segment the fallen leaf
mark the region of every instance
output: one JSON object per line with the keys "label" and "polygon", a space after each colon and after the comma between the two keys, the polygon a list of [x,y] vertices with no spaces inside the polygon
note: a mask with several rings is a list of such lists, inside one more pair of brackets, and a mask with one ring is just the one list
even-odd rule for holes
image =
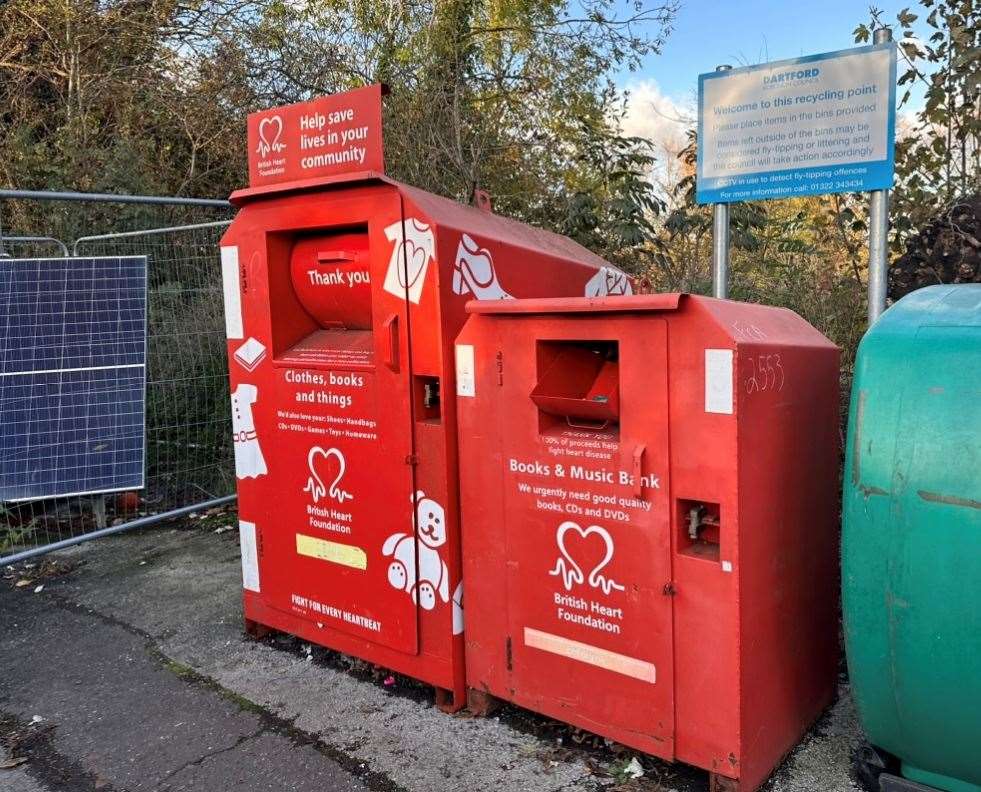
{"label": "fallen leaf", "polygon": [[21,579],[16,582],[15,587],[24,587],[30,585],[32,581],[28,579]]}
{"label": "fallen leaf", "polygon": [[40,593],[43,589],[45,585],[42,584],[35,587],[34,592],[36,594]]}
{"label": "fallen leaf", "polygon": [[7,760],[0,762],[0,769],[6,770],[7,769],[12,769],[21,765],[27,762],[29,758],[23,757],[14,757]]}

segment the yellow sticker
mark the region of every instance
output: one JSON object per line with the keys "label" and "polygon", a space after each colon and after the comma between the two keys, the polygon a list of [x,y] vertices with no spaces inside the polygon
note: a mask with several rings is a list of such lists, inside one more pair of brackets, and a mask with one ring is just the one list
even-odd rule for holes
{"label": "yellow sticker", "polygon": [[367,556],[362,548],[330,541],[297,533],[296,538],[296,550],[298,554],[361,570],[365,570],[367,566]]}

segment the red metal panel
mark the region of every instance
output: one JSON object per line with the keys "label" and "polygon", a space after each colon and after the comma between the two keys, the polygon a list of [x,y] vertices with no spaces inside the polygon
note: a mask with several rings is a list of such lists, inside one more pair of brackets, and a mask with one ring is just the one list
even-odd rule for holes
{"label": "red metal panel", "polygon": [[597,297],[585,301],[579,297],[526,299],[518,301],[500,301],[474,302],[467,305],[467,312],[474,314],[503,314],[592,313],[601,312],[605,313],[651,311],[672,311],[677,310],[687,295],[679,293],[664,293],[639,295]]}
{"label": "red metal panel", "polygon": [[[643,335],[631,334],[629,319],[599,317],[572,326],[542,321],[533,333],[502,333],[505,384],[497,400],[509,427],[508,458],[535,470],[526,474],[506,465],[503,486],[508,521],[503,528],[508,548],[508,605],[512,643],[511,683],[517,701],[561,717],[574,708],[573,721],[594,731],[602,723],[614,736],[665,758],[673,758],[673,677],[671,598],[663,592],[671,582],[667,464],[669,426],[659,419],[668,411],[666,325],[656,320],[647,322]],[[529,390],[535,386],[535,366],[523,366],[519,350],[544,337],[546,344],[615,340],[620,372],[646,372],[641,399],[625,375],[628,400],[618,424],[579,418],[578,413],[555,423],[526,408]],[[566,494],[542,495],[543,489]]]}
{"label": "red metal panel", "polygon": [[[477,305],[457,342],[462,377],[458,405],[462,459],[484,461],[461,469],[464,569],[468,582],[467,684],[648,752],[702,766],[742,790],[754,790],[832,698],[835,682],[835,518],[837,349],[790,311],[674,294],[663,299],[533,300]],[[563,409],[584,415],[577,403],[591,394],[605,397],[610,387],[584,387],[584,381],[608,366],[552,347],[572,340],[601,342],[593,351],[608,356],[610,341],[618,345],[618,426],[575,430],[554,423]],[[642,489],[641,506],[607,511],[602,497],[626,504],[639,497],[629,474],[639,471],[657,481]],[[582,452],[583,475],[555,474],[570,451]],[[543,349],[549,364],[588,368],[560,377],[543,365]],[[592,604],[623,596],[623,609],[602,610]]]}
{"label": "red metal panel", "polygon": [[[753,572],[742,579],[739,617],[744,625],[741,653],[743,695],[753,704],[742,709],[742,728],[745,738],[741,778],[761,783],[810,722],[833,700],[838,663],[838,532],[821,528],[838,524],[838,359],[835,349],[802,345],[791,349],[770,336],[777,333],[762,321],[755,323],[767,337],[739,345],[740,445],[750,449],[739,469],[739,509],[745,525],[795,526],[789,531],[742,531],[739,538],[741,564]],[[787,662],[787,656],[807,657],[807,662]],[[784,493],[784,497],[757,496],[761,493]]]}
{"label": "red metal panel", "polygon": [[[270,607],[309,620],[323,630],[343,632],[409,653],[417,652],[416,603],[406,590],[415,560],[412,524],[413,470],[406,460],[412,453],[411,427],[404,414],[383,408],[389,399],[408,403],[410,374],[406,345],[408,317],[403,300],[375,288],[371,301],[374,327],[390,326],[391,333],[356,331],[327,332],[300,305],[291,279],[290,257],[296,248],[283,235],[318,228],[319,240],[331,237],[330,229],[343,229],[346,237],[358,237],[349,230],[359,226],[369,255],[362,265],[373,283],[382,283],[392,250],[384,229],[401,222],[398,194],[389,188],[376,188],[311,206],[294,203],[264,217],[261,232],[237,239],[238,222],[222,242],[225,249],[234,245],[239,259],[251,262],[243,284],[243,337],[229,340],[233,394],[249,393],[261,463],[254,457],[238,469],[241,517],[255,524],[261,549],[260,576],[262,595]],[[270,351],[249,370],[242,362],[240,349],[256,342]],[[371,495],[378,486],[402,496],[382,500]],[[343,281],[318,287],[324,292],[349,288]],[[304,253],[310,234],[301,237],[298,250]],[[398,548],[399,525],[408,549]],[[353,335],[364,343],[348,344]],[[303,270],[301,284],[310,286]],[[270,314],[270,302],[279,309]]]}
{"label": "red metal panel", "polygon": [[228,341],[233,391],[242,383],[256,387],[253,415],[266,471],[239,479],[240,515],[244,525],[245,557],[256,556],[255,585],[244,593],[246,618],[408,674],[449,692],[448,708],[464,703],[463,621],[458,510],[453,340],[466,318],[464,305],[496,282],[520,295],[584,294],[601,261],[571,242],[404,186],[370,173],[244,190],[233,196],[242,209],[222,242],[225,258],[237,255],[229,304],[242,303],[242,328]]}
{"label": "red metal panel", "polygon": [[[477,402],[459,398],[467,459],[491,459],[491,464],[464,469],[463,520],[467,527],[465,573],[470,582],[470,614],[467,643],[471,685],[666,758],[673,758],[673,654],[672,643],[670,514],[668,491],[668,425],[660,418],[668,412],[666,324],[650,319],[639,334],[630,318],[594,315],[576,323],[550,317],[503,322],[499,333],[475,339]],[[620,371],[645,372],[642,397],[628,376],[619,385],[627,394],[621,423],[591,420],[540,412],[531,394],[565,386],[540,375],[551,367],[582,362],[571,350],[584,350],[583,342],[614,342]],[[596,379],[606,367],[585,364]],[[471,341],[465,331],[458,344]]]}

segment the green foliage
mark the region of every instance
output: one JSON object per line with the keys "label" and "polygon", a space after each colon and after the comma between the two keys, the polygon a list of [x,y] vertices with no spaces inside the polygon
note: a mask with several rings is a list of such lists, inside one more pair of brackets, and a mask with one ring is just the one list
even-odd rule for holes
{"label": "green foliage", "polygon": [[[3,186],[222,196],[245,181],[244,117],[252,110],[381,81],[391,86],[385,109],[387,170],[396,178],[466,202],[478,187],[489,192],[498,211],[569,235],[642,278],[653,288],[708,291],[711,250],[711,211],[694,203],[694,132],[681,160],[686,173],[670,196],[660,196],[645,176],[655,164],[650,143],[620,133],[622,103],[611,77],[658,50],[670,31],[678,0],[655,4],[609,0],[262,0],[246,3],[235,0],[144,0],[9,0],[0,6],[0,176]],[[976,0],[921,0],[915,9],[902,9],[894,23],[902,54],[900,109],[908,108],[913,85],[920,84],[927,98],[898,142],[892,245],[900,251],[912,233],[957,200],[979,190],[981,57]],[[856,194],[732,205],[733,295],[792,306],[849,350],[864,322],[861,301],[867,261],[867,199]],[[101,230],[153,224],[133,209],[114,209],[86,217]],[[862,44],[885,19],[872,8],[871,19],[853,31]],[[65,218],[62,237],[85,232]],[[927,40],[913,38],[913,25],[927,25]],[[29,230],[40,231],[56,226],[49,217]]]}
{"label": "green foliage", "polygon": [[622,138],[616,129],[616,96],[609,77],[658,49],[674,15],[676,0],[657,4],[608,0],[405,0],[397,3],[362,0],[196,0],[188,5],[169,0],[11,0],[0,6],[0,179],[6,186],[221,196],[245,182],[245,117],[249,111],[382,81],[392,88],[386,103],[386,155],[391,175],[434,192],[467,201],[476,187],[489,191],[499,211],[570,234],[608,257],[630,264],[655,236],[652,221],[660,207],[644,174],[652,159],[645,142]]}
{"label": "green foliage", "polygon": [[[908,237],[957,201],[981,191],[981,64],[981,17],[975,0],[920,0],[918,14],[904,8],[896,17],[895,26],[901,56],[899,110],[907,107],[917,84],[924,93],[923,109],[918,110],[909,129],[901,130],[896,149],[896,184],[892,201],[892,248],[902,252]],[[872,29],[888,24],[880,11],[872,8],[869,23],[858,26],[854,32],[856,43],[870,42]],[[924,40],[915,36],[913,24],[922,19],[929,34]]]}
{"label": "green foliage", "polygon": [[[981,140],[979,20],[975,0],[920,0],[920,14],[904,9],[897,15],[896,26],[904,66],[900,71],[900,111],[909,104],[913,82],[924,85],[926,101],[907,128],[900,127],[896,151],[896,186],[891,200],[892,249],[903,251],[935,217],[953,216],[950,206],[972,204],[968,197],[981,191]],[[731,297],[788,307],[802,315],[843,348],[843,366],[846,376],[865,325],[868,212],[868,195],[834,195],[731,205]],[[674,208],[662,221],[656,259],[645,277],[653,288],[710,291],[711,209],[695,205],[695,167],[697,140],[691,130],[688,145],[680,155],[687,175],[675,185]],[[977,240],[963,227],[959,242],[947,239],[958,231],[952,222],[945,225],[945,251],[976,247]],[[879,11],[872,9],[869,23],[859,25],[854,32],[856,43],[870,43],[874,29],[886,23]],[[912,25],[922,18],[932,33],[926,42],[914,39]]]}
{"label": "green foliage", "polygon": [[0,153],[0,177],[6,185],[37,189],[60,188],[101,191],[154,191],[193,193],[227,179],[244,162],[215,141],[232,128],[229,117],[204,111],[211,104],[195,77],[195,67],[175,43],[191,12],[169,0],[138,3],[91,0],[15,0],[0,5]]}

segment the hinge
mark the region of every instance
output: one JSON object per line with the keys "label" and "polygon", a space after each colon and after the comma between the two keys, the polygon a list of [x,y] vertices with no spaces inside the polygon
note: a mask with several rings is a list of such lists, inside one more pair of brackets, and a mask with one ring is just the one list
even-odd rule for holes
{"label": "hinge", "polygon": [[489,193],[486,191],[475,187],[472,196],[472,205],[481,210],[488,212],[492,212],[492,202]]}
{"label": "hinge", "polygon": [[405,464],[412,465],[417,465],[419,460],[418,461],[418,455],[414,454],[415,453],[406,455],[405,460]]}
{"label": "hinge", "polygon": [[512,640],[509,635],[506,640],[506,667],[508,671],[511,671],[513,667],[512,658]]}

